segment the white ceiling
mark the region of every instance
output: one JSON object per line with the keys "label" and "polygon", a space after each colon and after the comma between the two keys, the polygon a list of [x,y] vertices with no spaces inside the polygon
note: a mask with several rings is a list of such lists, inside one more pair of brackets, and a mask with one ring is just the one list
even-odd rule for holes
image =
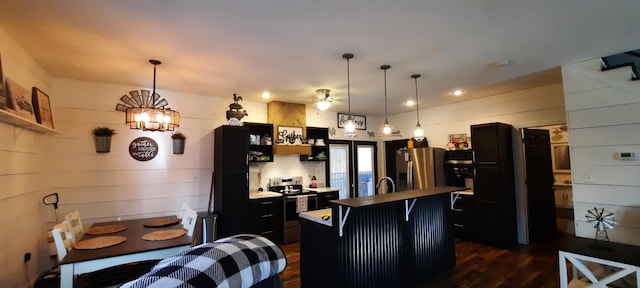
{"label": "white ceiling", "polygon": [[[488,95],[474,92],[487,85],[580,60],[604,56],[640,48],[639,12],[640,1],[636,0],[397,0],[393,1],[371,0],[280,0],[258,1],[223,0],[0,0],[0,27],[12,36],[50,73],[58,77],[150,87],[153,81],[153,67],[147,60],[156,58],[164,63],[158,67],[157,89],[232,98],[234,92],[246,100],[263,101],[260,96],[265,89],[273,94],[272,100],[312,104],[315,89],[328,88],[336,101],[330,111],[347,112],[347,65],[341,54],[348,52],[356,54],[350,63],[351,113],[384,116],[384,88],[382,64],[391,64],[387,77],[389,114],[413,110],[402,105],[404,101],[415,97],[415,86],[410,74],[419,73],[418,88],[420,108]],[[471,92],[458,98],[448,95],[449,90],[460,87]],[[499,67],[490,64],[508,59],[514,60],[511,65]],[[169,103],[180,100],[168,98]]]}

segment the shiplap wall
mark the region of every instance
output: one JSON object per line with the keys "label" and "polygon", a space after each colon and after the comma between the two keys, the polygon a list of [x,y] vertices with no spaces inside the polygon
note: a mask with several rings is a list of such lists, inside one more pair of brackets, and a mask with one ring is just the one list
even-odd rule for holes
{"label": "shiplap wall", "polygon": [[[608,232],[611,241],[636,245],[640,245],[640,165],[640,81],[629,81],[631,69],[627,67],[601,72],[599,59],[593,59],[562,67],[569,133],[571,140],[570,146],[576,230],[576,236],[593,238],[596,230],[586,222],[586,211],[594,207],[602,207],[615,214],[618,225]],[[615,160],[615,152],[635,152],[637,159],[632,161]]]}
{"label": "shiplap wall", "polygon": [[[0,122],[0,170],[0,228],[0,239],[0,285],[4,287],[25,287],[28,283],[26,275],[28,270],[32,279],[40,272],[50,267],[49,252],[46,237],[45,220],[48,214],[53,215],[53,208],[45,207],[41,201],[42,197],[50,192],[46,175],[51,147],[50,136],[30,131],[8,124]],[[36,86],[49,95],[53,94],[53,78],[4,31],[0,28],[0,51],[4,76],[12,79],[30,91],[32,86]],[[32,260],[25,265],[23,261],[23,255],[28,252],[33,254]]]}

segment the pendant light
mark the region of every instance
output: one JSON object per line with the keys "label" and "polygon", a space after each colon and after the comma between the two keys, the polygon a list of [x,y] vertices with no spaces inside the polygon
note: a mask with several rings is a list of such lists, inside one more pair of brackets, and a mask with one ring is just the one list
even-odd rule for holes
{"label": "pendant light", "polygon": [[421,127],[419,120],[418,99],[417,79],[422,75],[418,74],[414,74],[410,76],[413,78],[415,83],[415,100],[416,110],[417,122],[416,127],[414,131],[414,139],[417,141],[422,141],[424,138],[424,132],[422,128]]}
{"label": "pendant light", "polygon": [[180,126],[180,113],[167,107],[168,103],[164,98],[160,99],[160,95],[156,93],[156,66],[161,64],[161,62],[153,59],[148,62],[154,65],[153,91],[141,90],[140,93],[136,90],[129,92],[129,95],[124,94],[120,99],[123,103],[116,104],[116,110],[125,112],[125,123],[129,125],[130,129],[134,129],[146,131],[174,131],[175,128]]}
{"label": "pendant light", "polygon": [[386,75],[387,71],[392,66],[388,65],[383,65],[379,67],[384,71],[384,88],[385,108],[385,120],[382,127],[380,129],[383,135],[391,135],[391,133],[395,131],[394,127],[391,126],[387,118],[388,113],[387,108],[387,86]]}
{"label": "pendant light", "polygon": [[353,118],[351,114],[350,105],[350,91],[349,64],[349,60],[353,58],[355,56],[351,53],[346,53],[342,55],[342,58],[347,60],[347,84],[348,106],[348,116],[347,121],[344,127],[344,135],[349,138],[353,138],[357,136],[355,123]]}

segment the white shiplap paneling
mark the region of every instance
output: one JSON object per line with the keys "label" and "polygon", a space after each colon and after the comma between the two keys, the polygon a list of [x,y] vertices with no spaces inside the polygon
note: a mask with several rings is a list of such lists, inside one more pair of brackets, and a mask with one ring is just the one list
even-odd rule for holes
{"label": "white shiplap paneling", "polygon": [[640,245],[640,183],[640,165],[638,160],[627,161],[616,159],[616,152],[635,152],[640,150],[640,116],[637,112],[640,107],[640,84],[636,81],[629,81],[629,69],[625,67],[604,72],[599,71],[599,58],[562,67],[567,115],[571,145],[571,163],[573,179],[573,191],[576,227],[576,236],[593,237],[596,231],[586,223],[584,217],[586,210],[595,207],[602,207],[614,213],[620,224],[608,233],[611,241],[636,245]]}

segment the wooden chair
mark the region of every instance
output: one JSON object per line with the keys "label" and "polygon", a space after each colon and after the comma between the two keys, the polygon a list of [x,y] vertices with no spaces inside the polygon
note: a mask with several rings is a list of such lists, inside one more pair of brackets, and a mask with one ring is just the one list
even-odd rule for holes
{"label": "wooden chair", "polygon": [[69,224],[70,226],[70,230],[72,231],[73,235],[72,234],[74,243],[75,242],[79,240],[82,236],[84,232],[79,212],[77,210],[66,214],[65,219]]}
{"label": "wooden chair", "polygon": [[54,226],[51,233],[53,237],[57,252],[58,260],[60,261],[66,256],[68,251],[71,250],[73,244],[76,242],[72,235],[73,233],[69,224],[65,219],[64,221]]}
{"label": "wooden chair", "polygon": [[186,210],[182,218],[182,222],[183,228],[187,230],[187,236],[192,237],[195,229],[195,226],[198,216],[196,211],[192,209],[187,209],[189,210]]}

